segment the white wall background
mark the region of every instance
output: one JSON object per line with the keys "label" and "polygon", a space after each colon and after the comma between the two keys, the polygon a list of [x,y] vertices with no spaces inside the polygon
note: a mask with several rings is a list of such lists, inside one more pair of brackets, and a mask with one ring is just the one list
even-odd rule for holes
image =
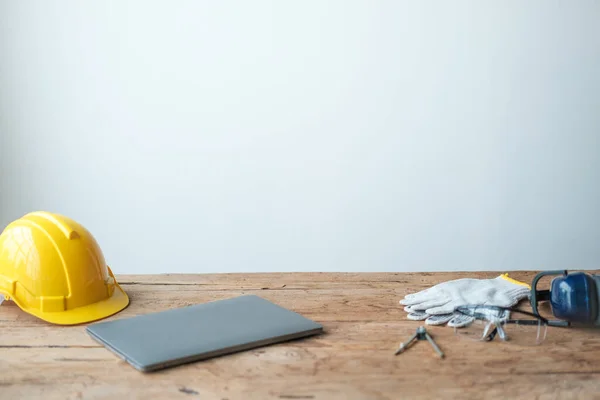
{"label": "white wall background", "polygon": [[2,226],[27,212],[42,209],[66,214],[82,222],[96,237],[115,273],[337,270],[350,271],[600,268],[600,1],[301,1],[20,1],[0,0],[0,222]]}

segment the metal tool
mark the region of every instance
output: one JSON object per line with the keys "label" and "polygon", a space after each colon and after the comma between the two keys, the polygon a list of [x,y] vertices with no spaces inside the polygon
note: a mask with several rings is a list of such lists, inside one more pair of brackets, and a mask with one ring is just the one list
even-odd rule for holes
{"label": "metal tool", "polygon": [[420,326],[412,336],[405,342],[401,343],[398,349],[395,353],[396,356],[401,353],[415,340],[427,340],[432,346],[436,352],[440,357],[440,358],[444,358],[444,354],[423,326]]}

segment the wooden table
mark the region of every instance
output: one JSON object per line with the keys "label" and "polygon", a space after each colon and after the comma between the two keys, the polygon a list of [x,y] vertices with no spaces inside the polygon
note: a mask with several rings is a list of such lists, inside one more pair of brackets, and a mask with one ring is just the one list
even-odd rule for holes
{"label": "wooden table", "polygon": [[[450,327],[428,327],[447,357],[439,359],[427,342],[418,342],[404,354],[393,356],[398,344],[413,334],[420,323],[406,320],[406,314],[398,302],[405,294],[423,289],[440,282],[463,277],[494,277],[497,273],[280,273],[276,274],[245,274],[116,276],[132,300],[130,306],[112,318],[121,318],[251,293],[256,294],[322,323],[327,331],[323,335],[230,355],[150,374],[140,373],[99,345],[86,334],[83,326],[61,327],[45,323],[21,311],[17,306],[4,304],[0,308],[0,399],[38,398],[43,399],[120,398],[217,399],[404,399],[429,398],[474,399],[478,398],[581,399],[600,398],[600,330],[549,328],[546,342],[538,347],[519,347],[498,341],[490,343],[473,343],[458,339]],[[534,272],[515,272],[510,276],[530,282]]]}

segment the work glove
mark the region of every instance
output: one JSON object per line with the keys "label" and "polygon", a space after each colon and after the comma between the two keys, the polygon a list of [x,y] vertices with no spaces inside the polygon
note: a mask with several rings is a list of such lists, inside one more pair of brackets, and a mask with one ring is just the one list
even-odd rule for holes
{"label": "work glove", "polygon": [[411,311],[408,306],[403,309],[409,313],[406,319],[417,321],[422,321],[424,320],[427,325],[442,325],[447,323],[447,326],[452,327],[456,327],[458,328],[467,326],[473,322],[474,318],[457,312],[453,313],[434,315],[427,314],[426,312],[416,311]]}
{"label": "work glove", "polygon": [[509,278],[507,273],[492,279],[473,279],[469,278],[459,279],[441,283],[423,291],[405,296],[399,303],[408,306],[404,308],[409,314],[409,319],[416,320],[425,320],[427,324],[438,325],[448,322],[448,326],[464,326],[472,322],[472,318],[453,312],[457,307],[467,305],[490,305],[506,307],[512,307],[530,294],[530,285]]}

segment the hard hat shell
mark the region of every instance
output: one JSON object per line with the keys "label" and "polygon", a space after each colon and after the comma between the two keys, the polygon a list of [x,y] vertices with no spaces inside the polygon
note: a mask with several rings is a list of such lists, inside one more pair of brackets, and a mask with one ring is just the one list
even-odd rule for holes
{"label": "hard hat shell", "polygon": [[83,226],[69,218],[55,213],[45,212],[32,212],[10,223],[0,235],[0,292],[15,302],[22,310],[50,323],[65,325],[72,325],[94,321],[113,315],[128,306],[129,298],[116,281],[112,272],[105,262],[104,256],[94,237]]}

